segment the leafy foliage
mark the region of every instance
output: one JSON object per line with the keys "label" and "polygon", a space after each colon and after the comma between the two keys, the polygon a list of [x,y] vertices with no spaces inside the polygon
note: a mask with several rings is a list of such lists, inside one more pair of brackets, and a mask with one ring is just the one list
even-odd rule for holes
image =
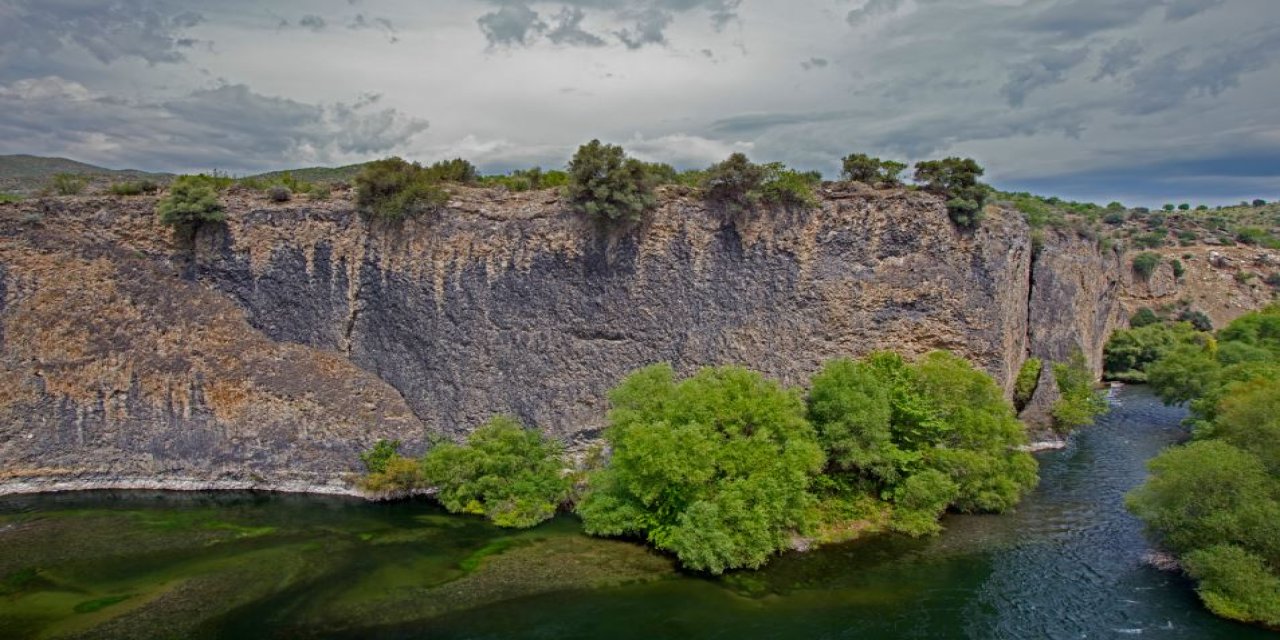
{"label": "leafy foliage", "polygon": [[155,193],[160,189],[158,184],[149,180],[141,180],[139,181],[130,181],[113,183],[109,188],[110,194],[118,196],[136,196]]}
{"label": "leafy foliage", "polygon": [[201,224],[221,222],[225,220],[224,206],[218,200],[217,193],[202,176],[179,176],[170,186],[169,194],[157,203],[157,213],[161,223],[173,227],[181,232],[193,234]]}
{"label": "leafy foliage", "polygon": [[832,473],[847,474],[895,503],[895,529],[919,535],[935,531],[937,527],[925,524],[949,507],[962,511],[1003,511],[1017,502],[1036,482],[1036,464],[1031,456],[1015,449],[1025,442],[1025,432],[994,380],[964,360],[945,352],[934,352],[913,365],[892,353],[875,353],[861,362],[839,359],[827,363],[813,381],[809,397],[809,415],[830,458]]}
{"label": "leafy foliage", "polygon": [[825,460],[798,396],[755,373],[736,367],[708,368],[678,383],[669,365],[654,365],[631,374],[609,394],[612,407],[605,437],[614,451],[610,466],[590,475],[590,493],[576,507],[588,533],[596,535],[643,535],[656,547],[673,552],[688,568],[715,573],[738,567],[759,567],[786,545],[791,532],[803,526],[814,500],[808,489]]}
{"label": "leafy foliage", "polygon": [[921,183],[926,190],[946,197],[949,215],[953,223],[962,228],[975,228],[981,222],[983,210],[990,189],[978,181],[983,174],[984,170],[974,159],[950,157],[943,160],[917,162],[915,169],[915,180]]}
{"label": "leafy foliage", "polygon": [[1145,280],[1151,277],[1161,262],[1161,255],[1151,252],[1143,252],[1134,257],[1132,263],[1132,267],[1135,273]]}
{"label": "leafy foliage", "polygon": [[1183,344],[1171,350],[1148,368],[1151,383],[1167,402],[1191,402],[1195,439],[1191,444],[1170,448],[1149,463],[1151,479],[1128,495],[1127,504],[1168,547],[1182,555],[1188,573],[1200,581],[1198,592],[1208,608],[1219,615],[1241,621],[1280,625],[1280,536],[1275,535],[1275,523],[1280,521],[1280,306],[1274,305],[1262,311],[1242,316],[1202,344]]}
{"label": "leafy foliage", "polygon": [[900,175],[907,168],[907,164],[890,160],[886,161],[864,154],[852,154],[842,159],[843,177],[847,180],[866,183],[873,185],[877,184],[898,185],[901,181]]}
{"label": "leafy foliage", "polygon": [[1020,368],[1015,380],[1014,395],[1014,404],[1016,409],[1020,411],[1029,403],[1037,387],[1043,368],[1043,362],[1040,358],[1031,357],[1026,360]]}
{"label": "leafy foliage", "polygon": [[398,455],[399,450],[402,445],[402,441],[379,439],[371,449],[360,454],[360,459],[369,473],[385,473],[389,461]]}
{"label": "leafy foliage", "polygon": [[372,219],[395,222],[408,217],[415,217],[436,210],[447,202],[448,194],[439,184],[439,175],[416,163],[411,163],[397,157],[393,157],[368,163],[355,179],[357,205],[362,214]]}
{"label": "leafy foliage", "polygon": [[1154,323],[1131,324],[1134,328],[1115,332],[1107,342],[1104,353],[1104,374],[1107,379],[1131,382],[1147,382],[1146,369],[1178,346],[1183,344],[1203,346],[1210,337],[1187,322],[1169,323],[1162,322],[1157,318]]}
{"label": "leafy foliage", "polygon": [[645,164],[638,160],[627,157],[622,147],[593,140],[578,149],[569,164],[569,180],[567,194],[571,203],[576,209],[594,219],[612,223],[638,221],[657,204],[653,190],[654,181]]}
{"label": "leafy foliage", "polygon": [[1056,428],[1066,431],[1076,427],[1092,424],[1096,416],[1103,414],[1108,410],[1107,402],[1094,388],[1094,380],[1093,375],[1083,354],[1077,350],[1067,362],[1053,364],[1053,371],[1059,395],[1051,410]]}
{"label": "leafy foliage", "polygon": [[753,163],[742,153],[734,153],[728,159],[707,169],[702,175],[702,188],[707,199],[719,204],[732,213],[739,214],[751,211],[762,205],[801,206],[813,206],[815,202],[811,187],[820,180],[820,175],[793,171],[780,163],[761,165]]}
{"label": "leafy foliage", "polygon": [[81,175],[69,173],[58,173],[53,176],[50,185],[54,193],[58,195],[67,196],[78,195],[83,193],[89,182],[88,178]]}
{"label": "leafy foliage", "polygon": [[423,479],[438,490],[437,499],[451,512],[482,514],[498,526],[524,528],[533,526],[552,517],[568,493],[570,481],[563,472],[562,449],[558,443],[535,430],[526,429],[510,417],[496,417],[470,434],[465,445],[442,443],[432,448],[422,460]]}

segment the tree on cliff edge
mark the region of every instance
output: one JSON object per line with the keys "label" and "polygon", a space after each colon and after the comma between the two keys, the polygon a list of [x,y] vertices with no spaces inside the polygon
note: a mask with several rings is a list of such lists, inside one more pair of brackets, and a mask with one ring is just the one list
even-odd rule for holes
{"label": "tree on cliff edge", "polygon": [[976,227],[982,219],[982,214],[989,191],[988,187],[977,180],[984,174],[984,169],[973,159],[952,157],[941,160],[919,162],[916,166],[915,180],[921,183],[925,190],[945,197],[950,219],[959,227],[971,229]]}
{"label": "tree on cliff edge", "polygon": [[226,217],[223,206],[218,199],[217,192],[211,184],[200,176],[180,176],[172,184],[168,195],[158,202],[156,210],[161,223],[173,227],[176,233],[193,239],[201,224],[224,222]]}
{"label": "tree on cliff edge", "polygon": [[608,222],[639,221],[643,214],[657,204],[653,191],[654,181],[644,163],[636,159],[627,157],[622,147],[593,140],[578,149],[568,166],[569,177],[568,196],[574,208],[593,218]]}

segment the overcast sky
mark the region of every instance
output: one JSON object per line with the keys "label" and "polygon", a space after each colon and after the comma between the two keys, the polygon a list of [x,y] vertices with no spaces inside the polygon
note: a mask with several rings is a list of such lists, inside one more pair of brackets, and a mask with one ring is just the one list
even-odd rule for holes
{"label": "overcast sky", "polygon": [[757,161],[779,160],[836,177],[840,156],[857,151],[909,161],[951,155],[976,156],[997,186],[1099,201],[1219,203],[1280,196],[1280,0],[769,0],[325,0],[197,2],[193,0],[0,0],[0,152],[57,155],[111,167],[174,171],[218,169],[238,174],[289,167],[343,164],[395,154],[422,161],[461,156],[492,172],[526,166],[561,167],[577,145],[594,137],[622,144],[635,155],[685,168],[704,166],[740,149]]}

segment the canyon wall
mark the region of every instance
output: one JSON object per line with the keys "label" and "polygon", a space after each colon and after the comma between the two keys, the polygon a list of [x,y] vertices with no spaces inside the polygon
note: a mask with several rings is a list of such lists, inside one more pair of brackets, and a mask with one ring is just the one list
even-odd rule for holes
{"label": "canyon wall", "polygon": [[[684,373],[708,364],[742,364],[798,386],[826,359],[889,348],[913,355],[946,348],[971,359],[1009,388],[1026,356],[1062,361],[1078,348],[1098,367],[1104,340],[1139,300],[1178,294],[1135,282],[1123,257],[1073,233],[1049,233],[1034,256],[1031,235],[1019,213],[994,211],[975,233],[955,230],[940,200],[921,192],[842,185],[822,190],[819,208],[730,216],[676,190],[664,191],[659,209],[636,229],[604,229],[567,210],[553,191],[521,193],[459,188],[444,211],[396,226],[368,224],[354,214],[348,193],[329,201],[275,204],[249,193],[228,194],[228,224],[201,229],[193,246],[177,244],[154,220],[154,199],[60,198],[0,206],[0,492],[102,486],[204,486],[346,491],[361,450],[380,438],[399,438],[410,452],[421,451],[430,437],[458,437],[495,414],[508,413],[568,441],[591,439],[603,425],[607,390],[631,369],[665,360]],[[1039,424],[1054,396],[1051,381],[1043,380],[1026,417]]]}

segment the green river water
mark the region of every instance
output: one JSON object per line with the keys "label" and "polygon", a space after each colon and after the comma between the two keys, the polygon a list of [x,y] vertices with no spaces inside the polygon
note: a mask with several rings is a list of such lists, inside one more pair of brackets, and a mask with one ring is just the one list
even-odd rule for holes
{"label": "green river water", "polygon": [[1015,513],[999,516],[949,516],[944,535],[920,541],[887,534],[815,551],[783,555],[764,569],[711,578],[680,573],[667,558],[634,543],[585,537],[570,515],[522,533],[498,529],[473,518],[448,515],[424,500],[375,504],[353,499],[249,493],[91,492],[0,498],[0,638],[726,638],[1101,638],[1128,637],[1220,639],[1276,638],[1276,634],[1219,620],[1203,610],[1187,580],[1144,565],[1147,544],[1139,523],[1123,510],[1123,494],[1144,478],[1144,461],[1184,435],[1177,425],[1183,412],[1163,407],[1142,388],[1122,391],[1111,414],[1074,436],[1068,449],[1041,454],[1041,486]]}

